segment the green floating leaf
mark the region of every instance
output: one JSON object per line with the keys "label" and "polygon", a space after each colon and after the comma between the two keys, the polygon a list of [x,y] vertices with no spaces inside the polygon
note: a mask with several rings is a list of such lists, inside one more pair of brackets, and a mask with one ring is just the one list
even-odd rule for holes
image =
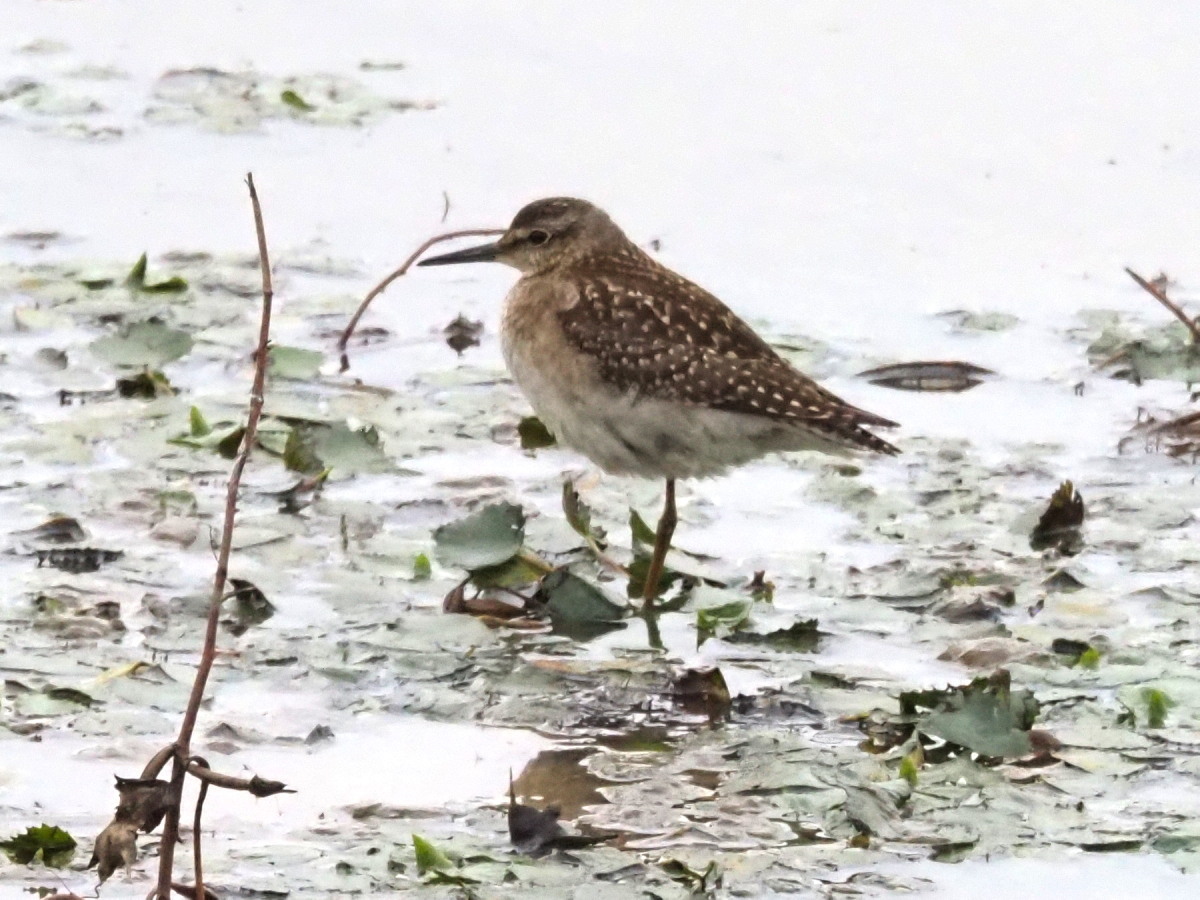
{"label": "green floating leaf", "polygon": [[317,456],[311,439],[312,435],[311,429],[294,428],[288,432],[282,455],[283,461],[288,470],[305,474],[317,474],[325,467],[323,461]]}
{"label": "green floating leaf", "polygon": [[316,474],[328,468],[346,474],[385,471],[392,465],[384,450],[377,430],[372,425],[354,430],[344,424],[307,423],[297,424],[288,435],[282,453],[285,465],[291,470],[307,474]]}
{"label": "green floating leaf", "polygon": [[1147,714],[1146,713],[1147,726],[1151,728],[1162,728],[1165,724],[1168,710],[1176,704],[1162,689],[1147,687],[1141,690],[1141,697],[1146,706]]}
{"label": "green floating leaf", "polygon": [[414,558],[413,571],[413,580],[418,581],[424,581],[430,579],[432,575],[432,568],[431,561],[426,553],[420,553]]}
{"label": "green floating leaf", "polygon": [[0,848],[14,863],[27,865],[39,859],[48,867],[59,868],[66,865],[72,859],[77,843],[68,832],[56,826],[43,825],[28,828],[24,832],[4,841],[0,841]]}
{"label": "green floating leaf", "polygon": [[557,442],[555,437],[537,416],[528,416],[521,419],[517,427],[521,447],[525,450],[535,450],[554,446]]}
{"label": "green floating leaf", "polygon": [[434,533],[436,554],[442,564],[471,571],[498,566],[511,560],[521,549],[524,539],[525,514],[519,506],[504,502],[487,506],[458,521],[439,527]]}
{"label": "green floating leaf", "polygon": [[613,601],[602,589],[564,569],[558,569],[543,578],[539,591],[539,598],[544,604],[544,609],[554,622],[584,624],[611,624],[623,618],[627,608]]}
{"label": "green floating leaf", "polygon": [[148,258],[146,253],[143,253],[131,269],[124,282],[127,287],[139,289],[144,285],[146,275]]}
{"label": "green floating leaf", "polygon": [[914,702],[926,706],[930,695],[936,696],[936,708],[918,722],[917,730],[988,757],[1007,758],[1026,756],[1033,750],[1028,733],[1038,713],[1038,703],[1028,690],[1010,690],[1007,684],[981,676],[965,686],[938,691],[914,692],[900,695],[902,709]]}
{"label": "green floating leaf", "polygon": [[546,574],[547,569],[538,565],[525,553],[521,553],[500,564],[470,570],[470,582],[477,588],[516,588],[537,582]]}
{"label": "green floating leaf", "polygon": [[297,347],[272,345],[269,352],[269,374],[274,377],[303,380],[310,379],[317,375],[324,360],[324,356],[321,352]]}
{"label": "green floating leaf", "polygon": [[740,629],[749,621],[753,600],[736,600],[708,607],[697,610],[697,630],[699,634],[698,644],[712,637],[725,638]]}
{"label": "green floating leaf", "polygon": [[[177,275],[160,282],[150,283],[146,282],[147,264],[147,255],[143,253],[128,274],[124,283],[127,288],[145,293],[179,293],[187,290],[188,284],[186,280]],[[84,282],[85,286],[93,289],[101,287],[106,287],[105,280],[93,282]]]}
{"label": "green floating leaf", "polygon": [[212,430],[199,408],[195,406],[191,406],[189,412],[189,434],[193,437],[204,437],[211,433]]}
{"label": "green floating leaf", "polygon": [[125,326],[118,333],[103,336],[93,341],[90,347],[92,353],[107,362],[120,366],[157,367],[186,355],[193,348],[193,339],[187,332],[170,327],[158,320],[153,319]]}
{"label": "green floating leaf", "polygon": [[290,107],[299,111],[306,112],[312,111],[317,108],[307,102],[295,91],[291,89],[283,90],[280,96],[281,101]]}
{"label": "green floating leaf", "polygon": [[[167,439],[169,444],[203,450],[216,451],[224,458],[233,459],[237,454],[245,433],[245,427],[240,425],[214,430],[202,418],[189,415],[189,432]],[[191,432],[198,428],[201,433],[196,435]],[[198,410],[193,409],[198,415]]]}
{"label": "green floating leaf", "polygon": [[451,870],[455,868],[453,861],[442,851],[431,842],[418,834],[412,833],[412,838],[418,871],[418,874],[422,875],[435,870]]}

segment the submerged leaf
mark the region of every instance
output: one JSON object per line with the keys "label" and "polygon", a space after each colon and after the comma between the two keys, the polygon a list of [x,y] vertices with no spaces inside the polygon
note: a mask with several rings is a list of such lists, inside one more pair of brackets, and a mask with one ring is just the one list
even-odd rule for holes
{"label": "submerged leaf", "polygon": [[317,375],[324,360],[324,356],[321,352],[302,348],[272,344],[269,351],[269,374],[274,377],[293,379],[310,379]]}
{"label": "submerged leaf", "polygon": [[187,332],[170,327],[160,320],[152,319],[146,321],[125,326],[115,334],[105,335],[93,341],[90,347],[93,354],[116,366],[157,367],[185,356],[193,348],[193,339]]}
{"label": "submerged leaf", "polygon": [[438,559],[444,565],[472,571],[500,565],[509,561],[520,551],[524,540],[525,515],[520,506],[506,502],[486,506],[462,519],[439,527],[434,532],[435,547]]}

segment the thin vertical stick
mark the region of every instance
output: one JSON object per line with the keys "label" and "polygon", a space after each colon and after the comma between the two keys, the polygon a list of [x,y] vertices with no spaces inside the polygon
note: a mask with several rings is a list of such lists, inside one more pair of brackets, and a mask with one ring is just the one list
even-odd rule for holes
{"label": "thin vertical stick", "polygon": [[201,654],[189,699],[175,744],[171,782],[171,804],[165,816],[160,849],[160,864],[156,892],[158,900],[170,900],[175,846],[178,840],[182,789],[190,755],[190,744],[206,685],[213,665],[221,605],[224,598],[241,477],[256,439],[256,434],[263,407],[268,356],[273,290],[263,217],[252,175],[248,173],[246,180],[250,195],[257,237],[262,278],[262,308],[253,382],[250,398],[248,418],[239,454],[233,464],[228,482],[222,533]]}
{"label": "thin vertical stick", "polygon": [[1169,299],[1164,291],[1129,268],[1124,269],[1137,284],[1149,293],[1189,329],[1193,344],[1200,344],[1200,328],[1195,321],[1188,317],[1181,307]]}

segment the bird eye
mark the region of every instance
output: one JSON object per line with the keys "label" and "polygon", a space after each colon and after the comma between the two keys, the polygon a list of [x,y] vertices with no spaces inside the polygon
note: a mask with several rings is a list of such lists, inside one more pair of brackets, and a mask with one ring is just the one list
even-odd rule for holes
{"label": "bird eye", "polygon": [[528,238],[529,243],[535,246],[539,246],[547,242],[550,236],[546,231],[540,230],[534,230],[529,233]]}

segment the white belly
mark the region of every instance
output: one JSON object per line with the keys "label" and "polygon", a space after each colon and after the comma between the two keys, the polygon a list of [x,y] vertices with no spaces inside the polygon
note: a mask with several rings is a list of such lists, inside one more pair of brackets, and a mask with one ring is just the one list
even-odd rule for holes
{"label": "white belly", "polygon": [[506,339],[502,343],[509,370],[540,419],[563,445],[573,448],[607,472],[648,477],[685,478],[711,476],[774,451],[812,449],[836,452],[841,449],[807,430],[758,417],[680,404],[614,391],[577,372],[548,368],[548,358],[533,358],[524,346],[519,349]]}

